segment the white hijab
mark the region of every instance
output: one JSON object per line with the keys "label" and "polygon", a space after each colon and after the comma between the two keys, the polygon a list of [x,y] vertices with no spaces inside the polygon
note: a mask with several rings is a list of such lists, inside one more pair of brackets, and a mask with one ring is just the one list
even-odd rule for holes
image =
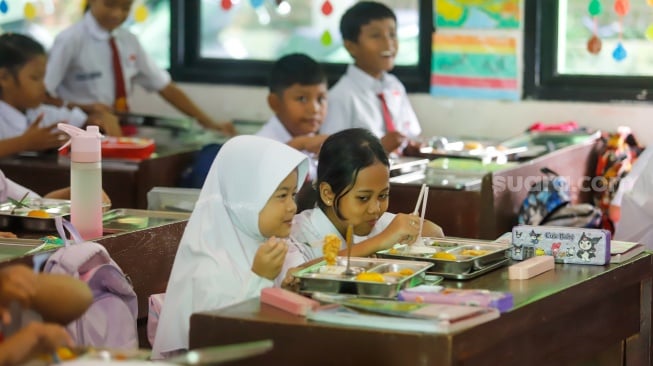
{"label": "white hijab", "polygon": [[260,232],[258,225],[259,213],[278,186],[294,169],[298,170],[298,189],[304,181],[308,168],[307,158],[302,153],[279,142],[256,136],[239,136],[231,139],[223,145],[211,167],[195,207],[186,227],[177,252],[169,281],[153,348],[153,357],[160,357],[168,352],[188,348],[190,317],[192,313],[222,308],[259,295],[262,288],[272,286],[273,282],[258,276],[250,270],[257,249],[265,239]]}

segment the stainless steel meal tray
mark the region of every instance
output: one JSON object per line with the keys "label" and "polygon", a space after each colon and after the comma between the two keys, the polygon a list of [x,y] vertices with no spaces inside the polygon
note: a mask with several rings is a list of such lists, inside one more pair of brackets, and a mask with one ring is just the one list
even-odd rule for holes
{"label": "stainless steel meal tray", "polygon": [[190,217],[190,213],[181,212],[159,211],[131,209],[114,209],[103,214],[103,231],[106,233],[115,233],[139,230],[158,226],[170,223],[186,220]]}
{"label": "stainless steel meal tray", "polygon": [[455,274],[451,273],[446,273],[428,272],[432,275],[440,276],[447,279],[458,280],[466,280],[475,278],[499,268],[509,264],[511,260],[508,258],[504,258],[498,261],[488,264],[486,267],[474,270],[470,272],[466,273]]}
{"label": "stainless steel meal tray", "polygon": [[[24,199],[22,202],[26,207],[17,207],[13,202],[7,202],[0,205],[0,230],[13,231],[44,232],[50,232],[57,231],[53,219],[58,216],[66,218],[70,215],[70,201],[66,200],[39,198]],[[32,217],[28,216],[29,212],[33,210],[42,210],[48,213],[50,217],[48,218]]]}
{"label": "stainless steel meal tray", "polygon": [[41,240],[35,239],[4,238],[0,238],[0,261],[7,260],[25,255],[28,251],[35,249],[43,243]]}
{"label": "stainless steel meal tray", "polygon": [[[396,246],[390,249],[381,251],[376,253],[378,257],[405,260],[425,261],[434,265],[427,272],[450,277],[470,273],[487,267],[506,258],[510,247],[509,245],[494,243],[488,241],[451,238],[423,238],[425,246]],[[433,257],[437,253],[442,253],[444,258]],[[454,257],[445,258],[450,255]]]}
{"label": "stainless steel meal tray", "polygon": [[[389,298],[395,297],[401,289],[415,286],[423,282],[426,270],[431,267],[432,263],[387,259],[351,257],[351,267],[356,274],[352,276],[347,276],[337,273],[342,271],[346,265],[346,257],[338,257],[335,266],[328,266],[325,261],[316,264],[298,271],[292,274],[300,280],[300,291],[305,293],[316,292],[345,293],[355,294],[368,297]],[[383,277],[384,282],[358,281],[355,276],[362,272],[380,273]],[[412,270],[412,275],[399,275],[400,270]]]}

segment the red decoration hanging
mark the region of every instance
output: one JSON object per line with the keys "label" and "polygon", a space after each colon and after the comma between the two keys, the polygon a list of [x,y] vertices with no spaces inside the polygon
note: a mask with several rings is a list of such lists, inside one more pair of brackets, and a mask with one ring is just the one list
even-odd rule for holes
{"label": "red decoration hanging", "polygon": [[616,0],[614,5],[614,9],[616,13],[620,16],[624,16],[629,12],[630,8],[629,0]]}
{"label": "red decoration hanging", "polygon": [[321,9],[322,13],[326,16],[329,16],[333,11],[333,7],[329,0],[326,0],[322,5]]}
{"label": "red decoration hanging", "polygon": [[232,0],[221,0],[221,6],[224,10],[228,10],[227,11],[231,9],[233,5]]}

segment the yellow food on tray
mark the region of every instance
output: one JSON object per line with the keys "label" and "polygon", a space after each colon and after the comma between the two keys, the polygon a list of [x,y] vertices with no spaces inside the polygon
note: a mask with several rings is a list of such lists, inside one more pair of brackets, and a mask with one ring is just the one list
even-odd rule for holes
{"label": "yellow food on tray", "polygon": [[358,274],[358,275],[354,278],[359,281],[376,282],[383,282],[385,281],[384,277],[380,273],[374,272],[363,272]]}
{"label": "yellow food on tray", "polygon": [[61,361],[67,361],[76,359],[77,355],[70,349],[66,347],[59,347],[55,352],[58,360],[54,360],[53,354],[47,354],[39,357],[39,359],[49,364],[58,363]]}
{"label": "yellow food on tray", "polygon": [[49,213],[44,210],[37,209],[35,210],[30,210],[27,214],[28,217],[45,218],[49,218],[51,217]]}
{"label": "yellow food on tray", "polygon": [[405,268],[398,271],[384,273],[385,276],[402,277],[409,276],[415,273],[414,272],[413,270],[408,268]]}
{"label": "yellow food on tray", "polygon": [[469,249],[465,249],[460,252],[461,255],[468,256],[481,256],[486,254],[490,251],[486,250],[479,250]]}
{"label": "yellow food on tray", "polygon": [[444,252],[438,252],[433,255],[432,258],[446,260],[455,260],[457,259],[456,256],[450,253]]}
{"label": "yellow food on tray", "polygon": [[342,243],[338,236],[334,234],[329,234],[324,237],[323,250],[323,254],[328,266],[329,265],[336,265],[336,259]]}

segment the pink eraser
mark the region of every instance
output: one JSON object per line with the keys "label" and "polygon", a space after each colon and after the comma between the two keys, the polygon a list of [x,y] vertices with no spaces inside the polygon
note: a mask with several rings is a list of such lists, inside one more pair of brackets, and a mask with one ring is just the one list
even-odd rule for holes
{"label": "pink eraser", "polygon": [[276,307],[285,311],[296,315],[305,316],[307,312],[316,308],[320,305],[317,301],[287,290],[280,288],[265,288],[261,291],[260,300],[263,303]]}
{"label": "pink eraser", "polygon": [[554,268],[554,256],[535,256],[516,264],[512,265],[508,268],[509,272],[509,279],[528,279]]}

